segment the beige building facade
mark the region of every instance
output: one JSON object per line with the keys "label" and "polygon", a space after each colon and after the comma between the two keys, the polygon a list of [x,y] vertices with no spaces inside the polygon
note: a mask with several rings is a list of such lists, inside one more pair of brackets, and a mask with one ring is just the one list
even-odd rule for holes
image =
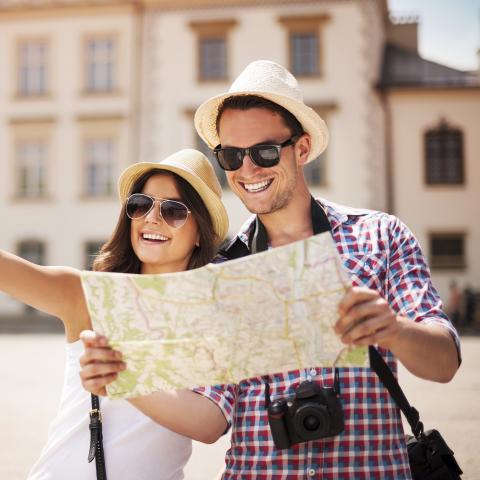
{"label": "beige building facade", "polygon": [[[353,206],[392,211],[408,224],[418,237],[429,259],[438,250],[441,258],[433,259],[433,277],[445,299],[451,279],[480,289],[479,230],[471,219],[479,199],[479,138],[478,77],[449,69],[448,85],[431,85],[407,74],[427,69],[430,80],[446,75],[418,56],[415,18],[394,23],[389,19],[386,0],[261,0],[161,0],[64,3],[0,0],[0,71],[8,73],[0,86],[0,214],[2,225],[0,247],[47,264],[63,264],[84,268],[113,228],[119,212],[114,187],[120,171],[134,161],[156,161],[181,148],[194,147],[207,151],[192,127],[194,110],[206,99],[224,91],[249,62],[258,59],[270,59],[288,67],[297,76],[307,104],[316,109],[327,122],[331,136],[329,147],[322,157],[308,166],[306,176],[315,195]],[[462,132],[463,184],[425,182],[425,140],[427,132],[445,127]],[[249,214],[228,188],[221,171],[217,171],[225,189],[224,199],[230,214],[232,236]],[[23,308],[0,296],[0,313]],[[464,252],[449,263],[448,250]]]}
{"label": "beige building facade", "polygon": [[[0,4],[0,70],[2,74],[0,85],[0,189],[1,247],[43,264],[87,267],[99,244],[106,239],[114,227],[119,210],[115,180],[120,172],[136,156],[137,140],[135,92],[138,88],[136,57],[134,50],[139,33],[138,17],[132,5],[115,3],[86,6],[36,2],[34,7],[22,2]],[[21,310],[17,303],[3,298],[0,308],[3,312]]]}

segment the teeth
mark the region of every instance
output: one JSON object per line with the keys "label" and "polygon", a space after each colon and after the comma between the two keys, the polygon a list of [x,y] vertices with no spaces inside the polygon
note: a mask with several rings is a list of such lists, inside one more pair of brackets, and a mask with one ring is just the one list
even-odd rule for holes
{"label": "teeth", "polygon": [[163,241],[168,240],[168,238],[162,235],[158,234],[143,233],[142,236],[143,239],[152,240],[158,240]]}
{"label": "teeth", "polygon": [[267,180],[262,182],[247,184],[245,182],[244,187],[245,189],[250,192],[256,192],[264,189],[269,185],[271,181]]}

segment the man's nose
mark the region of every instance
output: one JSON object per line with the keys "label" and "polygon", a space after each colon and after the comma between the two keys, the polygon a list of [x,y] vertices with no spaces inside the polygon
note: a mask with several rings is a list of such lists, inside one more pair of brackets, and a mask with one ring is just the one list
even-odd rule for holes
{"label": "man's nose", "polygon": [[245,175],[255,173],[257,169],[261,168],[254,163],[251,158],[250,153],[245,153],[244,157],[243,158],[243,163],[241,168],[239,169],[243,172],[241,173]]}

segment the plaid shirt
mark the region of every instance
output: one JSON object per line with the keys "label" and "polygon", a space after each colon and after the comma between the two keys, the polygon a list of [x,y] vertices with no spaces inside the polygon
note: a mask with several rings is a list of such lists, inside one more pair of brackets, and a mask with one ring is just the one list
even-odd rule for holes
{"label": "plaid shirt", "polygon": [[[339,368],[341,398],[345,419],[345,429],[341,435],[295,445],[286,451],[274,448],[265,407],[265,384],[261,377],[242,380],[239,384],[197,388],[196,391],[214,401],[221,409],[232,428],[231,446],[226,455],[226,469],[222,479],[260,480],[301,479],[396,479],[410,479],[411,475],[399,410],[371,368]],[[332,228],[332,235],[340,255],[354,285],[375,289],[386,299],[393,310],[413,321],[440,325],[450,331],[460,352],[458,335],[441,308],[441,302],[431,282],[428,267],[414,236],[398,219],[385,213],[349,208],[321,200]],[[325,387],[333,387],[333,368],[312,367],[305,370],[297,370],[270,376],[270,393],[272,401],[279,397],[291,396],[302,381],[310,379]],[[389,351],[377,348],[396,375],[397,367],[395,358]],[[240,231],[239,238],[246,243],[252,223],[251,218]]]}

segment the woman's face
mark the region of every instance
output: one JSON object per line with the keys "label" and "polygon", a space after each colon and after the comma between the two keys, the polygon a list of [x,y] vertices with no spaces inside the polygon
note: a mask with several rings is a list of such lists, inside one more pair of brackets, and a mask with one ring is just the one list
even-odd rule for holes
{"label": "woman's face", "polygon": [[[131,220],[131,241],[134,252],[142,263],[141,273],[148,274],[174,272],[186,270],[193,251],[199,240],[199,233],[197,224],[192,214],[188,215],[186,223],[180,228],[170,227],[162,218],[160,214],[160,205],[157,201],[154,207],[146,216],[139,219]],[[157,174],[148,179],[141,193],[158,198],[182,201],[175,179],[170,175]],[[155,235],[155,239],[145,237],[150,235]]]}

